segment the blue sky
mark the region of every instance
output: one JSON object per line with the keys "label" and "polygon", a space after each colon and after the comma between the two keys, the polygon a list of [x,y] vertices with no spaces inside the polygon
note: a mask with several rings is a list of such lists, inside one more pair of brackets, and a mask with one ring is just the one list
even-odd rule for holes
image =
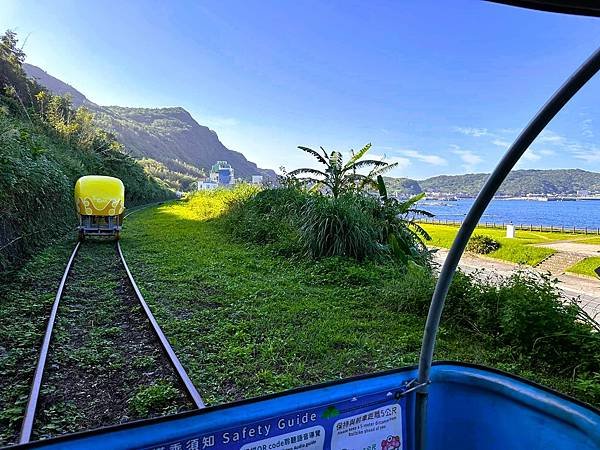
{"label": "blue sky", "polygon": [[[421,178],[439,174],[490,171],[510,143],[543,102],[600,43],[600,20],[524,10],[480,1],[322,1],[240,0],[155,2],[147,1],[58,1],[1,0],[0,29],[13,28],[24,39],[28,61],[77,88],[97,104],[131,106],[184,106],[198,122],[213,128],[228,147],[240,151],[263,167],[293,169],[311,162],[295,147],[301,145],[346,150],[372,142],[372,153],[400,163],[391,175]],[[527,153],[519,168],[581,168],[600,171],[600,79],[595,79],[565,108]]]}

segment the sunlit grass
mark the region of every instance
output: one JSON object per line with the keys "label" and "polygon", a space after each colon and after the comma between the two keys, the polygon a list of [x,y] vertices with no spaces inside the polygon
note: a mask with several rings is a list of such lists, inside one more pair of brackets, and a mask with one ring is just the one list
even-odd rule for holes
{"label": "sunlit grass", "polygon": [[[237,242],[226,232],[221,215],[226,208],[227,195],[201,194],[185,201],[139,212],[130,218],[123,233],[123,249],[138,283],[177,353],[207,402],[215,404],[343,377],[417,363],[425,317],[398,312],[398,297],[411,298],[411,291],[419,288],[406,285],[400,267],[394,264],[358,263],[336,258],[316,261],[276,256],[268,247]],[[464,330],[442,327],[436,351],[436,358],[468,361],[491,365],[532,377],[564,390],[569,390],[569,384],[552,376],[531,372],[520,364],[510,349],[498,347],[490,338],[472,335]]]}
{"label": "sunlit grass", "polygon": [[591,257],[583,260],[577,263],[571,267],[567,269],[567,272],[583,275],[596,278],[598,277],[594,270],[600,266],[600,257]]}
{"label": "sunlit grass", "polygon": [[[501,243],[501,247],[499,249],[490,253],[486,256],[514,263],[531,265],[531,267],[556,252],[549,248],[530,246],[532,244],[552,242],[568,236],[561,233],[542,233],[517,230],[515,238],[506,238],[506,231],[501,229],[495,229],[480,227],[476,228],[475,233],[490,236]],[[450,247],[458,231],[458,227],[449,225],[426,224],[422,224],[424,228],[428,231],[432,238],[427,245],[445,248]]]}

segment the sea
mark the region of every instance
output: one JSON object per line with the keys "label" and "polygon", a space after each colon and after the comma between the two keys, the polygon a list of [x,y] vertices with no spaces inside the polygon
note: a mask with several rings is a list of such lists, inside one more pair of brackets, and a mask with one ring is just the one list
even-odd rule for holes
{"label": "sea", "polygon": [[[600,228],[600,200],[556,201],[541,201],[510,199],[493,199],[483,215],[479,223],[487,223],[503,224],[512,223],[516,225],[551,226],[570,228]],[[462,221],[473,204],[475,199],[459,199],[455,201],[448,201],[426,200],[419,202],[418,207],[435,214],[435,220]]]}

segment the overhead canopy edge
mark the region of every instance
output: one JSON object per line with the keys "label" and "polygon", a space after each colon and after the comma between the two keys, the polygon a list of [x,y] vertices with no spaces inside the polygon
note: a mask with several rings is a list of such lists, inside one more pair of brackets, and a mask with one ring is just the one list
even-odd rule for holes
{"label": "overhead canopy edge", "polygon": [[485,0],[490,2],[531,9],[549,12],[577,15],[583,16],[600,17],[600,1],[596,0],[515,0]]}

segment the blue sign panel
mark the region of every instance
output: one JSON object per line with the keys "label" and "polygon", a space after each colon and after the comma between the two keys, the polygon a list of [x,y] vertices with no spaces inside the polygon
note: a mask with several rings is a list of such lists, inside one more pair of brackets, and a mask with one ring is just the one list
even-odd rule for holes
{"label": "blue sign panel", "polygon": [[231,184],[232,182],[232,169],[230,168],[220,168],[218,172],[218,180],[219,184]]}
{"label": "blue sign panel", "polygon": [[249,423],[239,425],[234,427],[191,436],[184,439],[144,448],[148,450],[322,450],[405,450],[404,439],[406,432],[406,400],[402,395],[402,390],[381,392],[352,398],[342,401]]}

